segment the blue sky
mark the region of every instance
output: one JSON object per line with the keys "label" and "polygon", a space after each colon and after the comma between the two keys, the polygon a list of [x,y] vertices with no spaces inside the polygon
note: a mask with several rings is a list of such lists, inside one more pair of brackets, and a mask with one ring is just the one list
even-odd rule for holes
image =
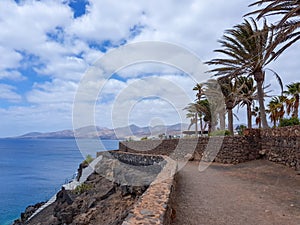
{"label": "blue sky", "polygon": [[[143,41],[165,41],[179,45],[192,51],[203,61],[208,60],[215,56],[213,50],[219,47],[217,41],[222,36],[223,31],[241,22],[244,14],[249,11],[248,5],[253,1],[221,0],[212,2],[192,0],[182,1],[170,0],[160,1],[156,0],[150,1],[85,0],[80,1],[72,0],[47,0],[43,1],[25,0],[14,1],[10,0],[0,0],[0,53],[1,57],[0,72],[0,137],[12,136],[34,131],[51,131],[72,128],[72,109],[74,97],[80,80],[91,65],[107,52],[128,43]],[[149,64],[135,65],[121,70],[108,81],[96,106],[96,121],[99,126],[113,127],[111,118],[114,101],[128,87],[133,83],[146,77],[157,76],[178,84],[184,89],[190,98],[194,98],[192,90],[193,81],[181,72],[168,66]],[[146,98],[135,103],[127,122],[142,126],[150,124],[153,119],[168,124],[182,122],[175,112],[182,109],[174,109],[166,99],[152,98]],[[299,79],[296,60],[299,56],[298,44],[286,52],[274,63],[268,67],[276,70],[282,77],[285,84]],[[271,84],[274,95],[279,88],[274,77],[267,75],[267,83]],[[241,122],[244,114],[241,113]]]}

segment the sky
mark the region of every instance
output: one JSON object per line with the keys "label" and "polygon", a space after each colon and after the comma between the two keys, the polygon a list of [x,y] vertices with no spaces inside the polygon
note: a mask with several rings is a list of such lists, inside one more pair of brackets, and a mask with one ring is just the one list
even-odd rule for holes
{"label": "sky", "polygon": [[[46,132],[72,128],[74,100],[81,80],[95,63],[108,53],[125,45],[145,41],[159,41],[175,44],[192,52],[203,62],[215,57],[213,50],[219,48],[218,41],[226,30],[243,21],[243,16],[252,9],[247,6],[254,1],[226,0],[205,1],[201,0],[189,0],[185,1],[173,0],[158,1],[134,0],[123,1],[111,0],[48,0],[41,1],[27,0],[0,0],[0,7],[0,118],[0,137],[13,136],[35,131]],[[121,68],[103,83],[103,88],[99,93],[95,106],[95,123],[102,127],[114,127],[133,123],[140,126],[163,124],[174,124],[180,122],[189,122],[181,116],[182,107],[195,99],[192,89],[195,83],[187,74],[169,65],[145,62]],[[300,57],[299,42],[268,66],[276,71],[282,78],[284,85],[299,80],[297,65]],[[270,92],[273,96],[279,93],[279,85],[271,74],[266,75],[266,84],[271,84]],[[182,90],[188,98],[182,98],[182,106],[176,106],[172,97]],[[117,106],[119,102],[132,105],[127,111]],[[239,109],[240,122],[246,122],[243,113],[244,109]],[[163,79],[170,88],[163,88],[158,79]],[[139,93],[139,99],[131,93],[135,91]]]}

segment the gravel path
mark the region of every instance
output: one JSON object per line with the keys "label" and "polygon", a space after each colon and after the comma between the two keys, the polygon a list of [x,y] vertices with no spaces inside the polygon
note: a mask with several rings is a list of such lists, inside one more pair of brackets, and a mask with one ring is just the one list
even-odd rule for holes
{"label": "gravel path", "polygon": [[239,225],[243,224],[248,225],[300,225],[300,177],[294,170],[284,166],[261,160],[262,161],[254,161],[237,165],[227,165],[213,164],[203,172],[198,172],[198,162],[189,162],[178,174],[178,178],[174,201],[175,217],[173,221],[173,225]]}

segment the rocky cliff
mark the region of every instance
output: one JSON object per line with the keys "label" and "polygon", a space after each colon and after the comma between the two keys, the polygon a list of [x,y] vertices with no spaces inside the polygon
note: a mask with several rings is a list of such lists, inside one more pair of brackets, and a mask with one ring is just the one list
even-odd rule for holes
{"label": "rocky cliff", "polygon": [[[41,204],[34,206],[27,207],[26,211],[22,214],[21,218],[15,221],[13,225],[61,225],[66,224],[75,225],[114,225],[121,224],[128,215],[129,212],[142,194],[146,191],[150,184],[154,180],[165,164],[165,163],[160,157],[123,154],[116,153],[103,153],[103,158],[96,165],[92,174],[88,177],[86,181],[78,186],[73,190],[67,190],[63,189],[55,195],[57,200],[28,221],[28,219]],[[106,155],[111,157],[105,157]]]}

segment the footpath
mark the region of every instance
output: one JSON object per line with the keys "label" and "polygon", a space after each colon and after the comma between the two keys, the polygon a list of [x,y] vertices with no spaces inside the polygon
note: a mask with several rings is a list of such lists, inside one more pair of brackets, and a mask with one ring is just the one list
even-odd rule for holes
{"label": "footpath", "polygon": [[198,162],[188,162],[186,166],[179,171],[175,193],[174,205],[173,225],[180,225],[184,224],[195,225],[239,225],[243,224],[248,225],[300,225],[300,175],[294,170],[285,166],[261,160],[235,165],[213,164],[202,172],[198,171]]}

